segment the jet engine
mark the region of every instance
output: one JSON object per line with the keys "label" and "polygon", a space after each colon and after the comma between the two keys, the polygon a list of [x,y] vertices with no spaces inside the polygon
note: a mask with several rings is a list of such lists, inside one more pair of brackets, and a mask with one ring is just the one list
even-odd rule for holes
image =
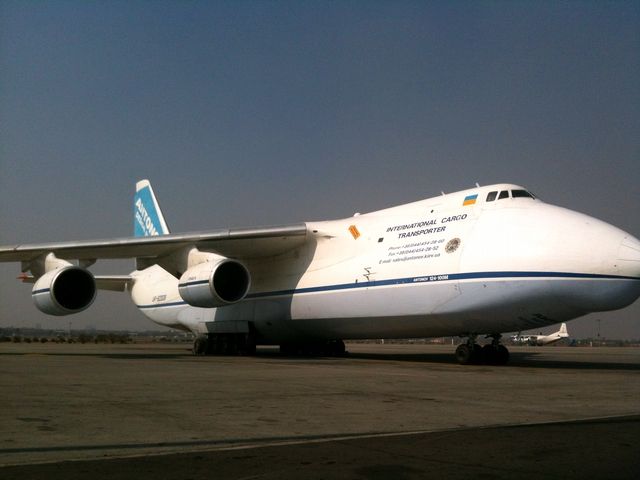
{"label": "jet engine", "polygon": [[210,308],[228,305],[242,300],[246,295],[250,286],[250,275],[246,267],[238,261],[215,255],[208,261],[195,265],[184,272],[179,281],[179,292],[182,298],[191,306]]}
{"label": "jet engine", "polygon": [[32,292],[32,297],[37,308],[46,314],[60,316],[81,312],[92,304],[96,296],[96,283],[92,273],[85,269],[71,265],[48,271],[35,282]]}

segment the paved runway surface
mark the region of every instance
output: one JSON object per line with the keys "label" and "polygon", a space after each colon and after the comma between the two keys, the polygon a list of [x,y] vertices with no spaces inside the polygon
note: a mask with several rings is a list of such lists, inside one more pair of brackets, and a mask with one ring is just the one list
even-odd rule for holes
{"label": "paved runway surface", "polygon": [[640,478],[640,349],[622,348],[513,347],[510,366],[460,366],[454,363],[451,346],[349,344],[349,358],[285,358],[265,349],[256,357],[192,357],[184,345],[103,346],[99,345],[0,344],[0,387],[2,394],[0,453],[0,478],[139,478],[363,478],[458,478],[479,475],[488,478]]}

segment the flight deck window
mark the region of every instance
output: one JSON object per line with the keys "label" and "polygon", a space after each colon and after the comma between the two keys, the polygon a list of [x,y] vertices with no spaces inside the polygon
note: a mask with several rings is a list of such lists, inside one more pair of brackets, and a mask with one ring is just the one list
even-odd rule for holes
{"label": "flight deck window", "polygon": [[491,202],[495,200],[498,192],[496,191],[491,191],[493,192],[489,192],[486,199],[487,202]]}
{"label": "flight deck window", "polygon": [[509,198],[509,191],[507,190],[503,191],[501,191],[499,195],[498,199],[502,199]]}
{"label": "flight deck window", "polygon": [[515,198],[534,198],[532,194],[531,194],[525,190],[512,190],[512,197]]}

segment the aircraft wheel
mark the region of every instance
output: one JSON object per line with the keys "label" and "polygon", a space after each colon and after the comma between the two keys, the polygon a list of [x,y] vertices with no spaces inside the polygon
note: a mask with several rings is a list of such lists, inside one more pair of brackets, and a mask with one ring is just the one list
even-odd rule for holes
{"label": "aircraft wheel", "polygon": [[457,347],[455,353],[456,359],[460,365],[466,365],[472,363],[473,355],[473,349],[470,345],[466,344],[462,344]]}
{"label": "aircraft wheel", "polygon": [[504,345],[487,344],[482,347],[481,355],[482,353],[482,362],[488,365],[504,365],[508,362],[509,358],[509,351]]}
{"label": "aircraft wheel", "polygon": [[226,334],[226,346],[224,352],[225,355],[237,355],[239,350],[238,347],[238,340],[237,335],[233,334]]}
{"label": "aircraft wheel", "polygon": [[223,355],[226,347],[226,342],[223,335],[221,334],[215,334],[213,335],[214,339],[214,342],[211,351],[213,355]]}
{"label": "aircraft wheel", "polygon": [[333,342],[332,343],[332,355],[337,356],[345,356],[346,354],[346,348],[344,342],[341,340],[337,340]]}
{"label": "aircraft wheel", "polygon": [[483,355],[483,348],[481,345],[474,343],[472,347],[472,360],[471,360],[473,364],[482,364],[484,360]]}
{"label": "aircraft wheel", "polygon": [[250,334],[240,334],[238,338],[239,346],[239,354],[242,355],[249,355],[247,356],[255,355],[256,351],[256,343],[254,335]]}
{"label": "aircraft wheel", "polygon": [[496,364],[500,365],[504,365],[508,363],[510,356],[508,349],[503,345],[499,344],[496,348]]}
{"label": "aircraft wheel", "polygon": [[455,353],[456,358],[458,362],[463,365],[472,364],[481,364],[483,361],[483,350],[481,346],[477,344],[473,343],[473,344],[466,343],[458,346]]}
{"label": "aircraft wheel", "polygon": [[256,354],[256,342],[252,335],[249,335],[249,336],[246,341],[245,346],[244,354],[247,355],[251,356]]}
{"label": "aircraft wheel", "polygon": [[207,337],[205,336],[199,336],[194,340],[193,349],[193,354],[196,355],[205,355],[207,352],[208,342],[209,344]]}
{"label": "aircraft wheel", "polygon": [[493,365],[498,363],[498,351],[496,347],[492,344],[487,344],[482,347],[482,351],[481,351],[483,363],[489,365]]}

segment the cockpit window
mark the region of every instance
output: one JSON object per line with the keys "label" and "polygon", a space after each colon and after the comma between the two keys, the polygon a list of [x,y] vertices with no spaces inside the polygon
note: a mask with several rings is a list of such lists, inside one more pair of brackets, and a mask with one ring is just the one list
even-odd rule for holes
{"label": "cockpit window", "polygon": [[515,198],[535,198],[532,194],[525,190],[512,190],[512,197]]}
{"label": "cockpit window", "polygon": [[509,191],[507,190],[505,190],[500,192],[498,199],[502,199],[509,198]]}
{"label": "cockpit window", "polygon": [[495,200],[498,192],[496,191],[491,191],[493,192],[489,192],[486,199],[487,202],[491,202]]}

